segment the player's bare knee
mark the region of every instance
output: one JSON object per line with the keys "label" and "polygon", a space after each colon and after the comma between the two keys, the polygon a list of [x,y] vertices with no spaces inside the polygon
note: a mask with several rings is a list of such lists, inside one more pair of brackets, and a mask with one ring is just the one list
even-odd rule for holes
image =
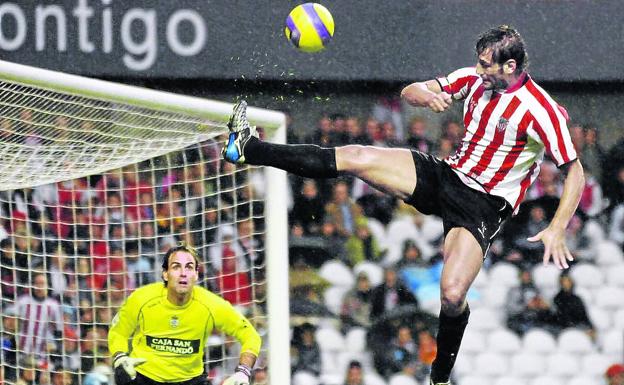
{"label": "player's bare knee", "polygon": [[457,284],[450,284],[444,286],[441,291],[441,301],[442,311],[446,314],[450,316],[456,316],[461,314],[463,304],[465,300],[465,291],[461,285]]}

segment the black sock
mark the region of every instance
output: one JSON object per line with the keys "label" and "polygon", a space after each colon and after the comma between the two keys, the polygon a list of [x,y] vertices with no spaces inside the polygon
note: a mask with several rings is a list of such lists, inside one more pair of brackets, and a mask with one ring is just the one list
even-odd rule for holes
{"label": "black sock", "polygon": [[431,379],[434,384],[448,382],[457,356],[470,313],[471,312],[467,304],[465,309],[461,314],[456,317],[449,317],[440,311],[438,333],[436,338],[437,344],[437,352],[436,357],[432,365],[431,374]]}
{"label": "black sock", "polygon": [[253,137],[246,144],[244,150],[245,162],[252,165],[257,165],[272,166],[303,177],[312,178],[334,178],[338,176],[336,167],[335,148],[322,148],[316,145],[303,144],[301,145],[287,145],[277,144],[261,141]]}

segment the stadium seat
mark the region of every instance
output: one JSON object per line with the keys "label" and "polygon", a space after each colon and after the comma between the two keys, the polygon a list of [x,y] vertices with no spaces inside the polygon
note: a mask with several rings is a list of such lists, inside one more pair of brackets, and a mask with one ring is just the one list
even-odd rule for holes
{"label": "stadium seat", "polygon": [[519,285],[519,268],[511,263],[503,262],[498,262],[491,267],[489,271],[490,284],[496,284],[505,286],[510,287],[514,287]]}
{"label": "stadium seat", "polygon": [[583,231],[584,235],[588,237],[591,241],[591,243],[596,244],[605,240],[605,232],[601,224],[595,220],[591,219],[586,221],[584,227]]}
{"label": "stadium seat", "polygon": [[611,266],[618,265],[624,263],[624,256],[621,249],[619,245],[611,241],[605,240],[600,242],[596,246],[596,263],[601,266]]}
{"label": "stadium seat", "polygon": [[593,353],[595,350],[593,343],[587,333],[579,329],[573,328],[568,328],[561,332],[558,337],[558,351],[563,352],[577,354]]}
{"label": "stadium seat", "polygon": [[489,308],[479,308],[471,310],[470,321],[468,325],[468,329],[486,331],[497,329],[502,327],[499,313]]}
{"label": "stadium seat", "polygon": [[341,314],[342,305],[344,296],[350,289],[346,287],[342,286],[332,286],[323,291],[323,301],[325,306],[333,313],[337,315]]}
{"label": "stadium seat", "polygon": [[542,376],[544,375],[537,377],[529,381],[529,385],[564,385],[564,381],[561,378],[552,376]]}
{"label": "stadium seat", "polygon": [[479,353],[485,351],[486,347],[486,339],[484,334],[477,330],[470,328],[470,322],[468,327],[464,334],[460,348],[460,355],[465,354]]}
{"label": "stadium seat", "polygon": [[522,352],[512,356],[510,360],[510,374],[523,378],[531,378],[540,375],[545,371],[546,364],[541,354]]}
{"label": "stadium seat", "polygon": [[574,292],[575,294],[579,296],[586,305],[594,303],[593,302],[594,295],[591,289],[584,287],[575,287]]}
{"label": "stadium seat", "polygon": [[318,377],[311,373],[306,371],[299,371],[293,374],[293,385],[318,385],[320,384],[320,380]]}
{"label": "stadium seat", "polygon": [[389,380],[388,385],[419,385],[417,381],[412,377],[407,375],[401,374],[396,374],[389,378]]}
{"label": "stadium seat", "polygon": [[365,352],[367,345],[366,340],[367,332],[365,328],[355,327],[350,329],[347,333],[345,338],[346,348],[348,352],[359,353]]}
{"label": "stadium seat", "polygon": [[508,363],[506,355],[496,353],[484,352],[486,353],[481,353],[476,356],[474,364],[475,370],[475,374],[486,376],[499,376],[507,374],[508,370]]}
{"label": "stadium seat", "polygon": [[371,287],[379,286],[383,281],[383,274],[384,276],[383,268],[379,265],[372,262],[364,261],[354,266],[353,271],[356,277],[360,272],[364,272],[367,274]]}
{"label": "stadium seat", "polygon": [[603,385],[603,381],[598,377],[583,375],[579,376],[576,376],[572,378],[568,381],[567,385]]}
{"label": "stadium seat", "polygon": [[340,385],[344,384],[344,380],[345,376],[344,374],[334,373],[331,373],[327,374],[321,374],[319,380],[320,378],[320,383],[323,385]]}
{"label": "stadium seat", "polygon": [[346,351],[345,339],[339,331],[335,329],[327,327],[316,329],[315,334],[315,338],[318,345],[321,351],[335,352],[339,352]]}
{"label": "stadium seat", "polygon": [[620,264],[613,266],[609,267],[606,272],[607,274],[607,285],[615,287],[624,287],[624,264]]}
{"label": "stadium seat", "polygon": [[373,371],[365,371],[363,377],[363,379],[364,385],[387,385],[386,381],[377,373]]}
{"label": "stadium seat", "polygon": [[354,276],[351,270],[343,263],[339,261],[335,260],[329,260],[322,265],[319,269],[319,275],[330,283],[334,286],[341,286],[350,288],[354,286],[355,280]]}
{"label": "stadium seat", "polygon": [[605,309],[614,311],[619,309],[623,307],[624,301],[624,288],[618,287],[614,287],[604,286],[606,287],[596,288],[594,295],[594,301],[596,305]]}
{"label": "stadium seat", "polygon": [[508,286],[497,284],[491,284],[481,290],[482,300],[483,305],[487,307],[501,311],[500,309],[504,306],[507,300],[507,295],[509,290]]}
{"label": "stadium seat", "polygon": [[536,286],[542,291],[547,290],[557,290],[559,287],[559,278],[562,272],[553,264],[544,265],[542,264],[537,264],[532,270],[532,274],[533,280]]}
{"label": "stadium seat", "polygon": [[614,329],[624,330],[624,308],[614,311],[612,315],[612,325]]}
{"label": "stadium seat", "polygon": [[488,378],[484,376],[468,375],[467,375],[460,378],[460,382],[458,382],[462,385],[490,385],[492,384]]}
{"label": "stadium seat", "polygon": [[522,379],[516,377],[508,376],[503,376],[496,379],[493,383],[493,385],[526,385],[526,381]]}
{"label": "stadium seat", "polygon": [[578,358],[574,355],[569,353],[558,352],[550,355],[547,360],[547,374],[555,376],[566,377],[568,378],[573,376],[578,373],[578,370],[580,366],[580,362]]}
{"label": "stadium seat", "polygon": [[618,354],[621,355],[624,351],[623,343],[624,339],[624,332],[620,329],[613,329],[608,332],[603,334],[599,337],[600,345],[602,353],[610,355]]}
{"label": "stadium seat", "polygon": [[480,289],[487,288],[489,283],[489,277],[488,273],[486,269],[482,268],[479,272],[472,285],[472,287],[474,287]]}
{"label": "stadium seat", "polygon": [[488,352],[499,353],[515,353],[520,351],[521,346],[521,342],[520,338],[516,334],[509,330],[501,328],[501,329],[494,330],[488,334],[487,339]]}
{"label": "stadium seat", "polygon": [[613,362],[609,356],[599,353],[589,353],[581,358],[582,365],[581,366],[581,372],[587,375],[598,376],[603,376],[607,369]]}
{"label": "stadium seat", "polygon": [[371,217],[367,217],[368,221],[368,227],[371,233],[376,240],[382,250],[387,248],[388,244],[386,230],[383,224],[376,219]]}
{"label": "stadium seat", "polygon": [[461,352],[461,348],[453,369],[453,373],[458,376],[467,375],[474,372],[473,355],[462,351]]}
{"label": "stadium seat", "polygon": [[570,274],[571,278],[575,281],[576,287],[593,288],[599,287],[603,285],[605,280],[603,272],[596,266],[592,264],[586,263],[580,263],[571,267]]}
{"label": "stadium seat", "polygon": [[594,327],[598,332],[608,330],[612,324],[612,320],[609,312],[606,310],[596,306],[590,305],[592,306],[588,306],[588,315]]}
{"label": "stadium seat", "polygon": [[326,351],[321,350],[321,371],[323,375],[344,375],[344,372],[339,360],[340,352],[332,351],[324,350]]}
{"label": "stadium seat", "polygon": [[556,351],[557,347],[556,341],[553,335],[545,330],[543,329],[535,328],[530,330],[522,337],[523,346],[523,350],[527,352],[538,353],[551,353]]}

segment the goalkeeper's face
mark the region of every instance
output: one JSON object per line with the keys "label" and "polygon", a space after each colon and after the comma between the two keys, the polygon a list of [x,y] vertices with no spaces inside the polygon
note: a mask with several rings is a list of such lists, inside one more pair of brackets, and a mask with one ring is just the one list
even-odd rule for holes
{"label": "goalkeeper's face", "polygon": [[198,278],[198,274],[196,261],[193,255],[186,251],[176,251],[169,258],[167,271],[163,271],[163,278],[167,283],[167,289],[175,294],[183,294],[190,293]]}

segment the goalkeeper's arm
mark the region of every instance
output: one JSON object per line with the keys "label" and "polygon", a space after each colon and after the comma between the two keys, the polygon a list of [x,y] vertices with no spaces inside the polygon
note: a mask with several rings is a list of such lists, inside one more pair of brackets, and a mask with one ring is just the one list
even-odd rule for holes
{"label": "goalkeeper's arm", "polygon": [[137,324],[137,312],[140,307],[133,304],[133,298],[132,294],[121,307],[119,311],[112,320],[108,336],[109,350],[113,358],[113,364],[115,381],[116,385],[126,385],[136,378],[136,367],[147,361],[143,358],[139,358],[129,357],[127,352],[128,346],[128,340],[136,328]]}

